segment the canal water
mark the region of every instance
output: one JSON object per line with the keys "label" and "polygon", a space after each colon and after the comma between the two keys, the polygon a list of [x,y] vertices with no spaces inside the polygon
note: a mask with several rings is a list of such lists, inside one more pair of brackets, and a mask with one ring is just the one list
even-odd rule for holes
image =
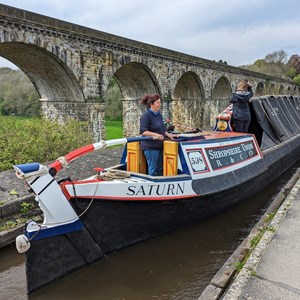
{"label": "canal water", "polygon": [[25,299],[36,300],[54,299],[75,300],[87,299],[120,300],[137,300],[160,299],[193,300],[198,298],[211,279],[246,236],[267,208],[276,195],[299,167],[300,163],[297,163],[276,181],[254,197],[218,215],[202,221],[191,227],[164,235],[160,237],[135,245],[111,255],[105,259],[82,269],[37,292],[30,296],[26,296],[25,269],[23,255],[17,253],[13,244],[0,250],[0,300],[14,299],[19,300]]}

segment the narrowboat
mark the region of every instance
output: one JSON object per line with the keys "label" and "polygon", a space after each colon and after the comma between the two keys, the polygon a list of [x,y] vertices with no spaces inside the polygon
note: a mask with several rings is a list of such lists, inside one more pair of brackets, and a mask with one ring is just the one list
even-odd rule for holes
{"label": "narrowboat", "polygon": [[[148,139],[153,137],[134,137],[98,142],[73,151],[48,166],[37,163],[32,163],[14,166],[17,177],[24,180],[30,192],[34,194],[43,214],[43,222],[28,221],[24,229],[24,234],[16,238],[17,251],[25,253],[26,260],[27,290],[31,293],[66,275],[71,272],[102,258],[120,249],[192,224],[202,219],[218,213],[243,200],[249,199],[279,176],[299,159],[300,141],[300,98],[293,96],[264,96],[252,98],[250,105],[252,118],[248,133],[239,133],[234,131],[231,122],[231,105],[218,116],[214,128],[210,131],[202,131],[190,133],[181,133],[176,140],[164,140],[164,155],[163,176],[147,176],[147,164],[138,143],[143,139]],[[69,178],[56,179],[56,174],[74,160],[87,153],[116,145],[125,145],[120,164],[106,168],[96,168],[94,176],[74,181]]]}

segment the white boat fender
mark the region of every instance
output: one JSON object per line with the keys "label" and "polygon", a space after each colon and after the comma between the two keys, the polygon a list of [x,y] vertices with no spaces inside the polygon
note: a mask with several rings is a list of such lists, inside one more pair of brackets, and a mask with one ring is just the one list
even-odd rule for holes
{"label": "white boat fender", "polygon": [[18,252],[21,253],[25,253],[28,249],[29,251],[30,245],[30,243],[28,238],[23,234],[18,236],[17,235],[16,242],[16,247]]}

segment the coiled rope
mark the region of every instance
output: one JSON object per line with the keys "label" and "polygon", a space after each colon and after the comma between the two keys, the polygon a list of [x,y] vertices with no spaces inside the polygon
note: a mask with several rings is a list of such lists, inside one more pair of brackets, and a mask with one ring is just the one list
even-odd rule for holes
{"label": "coiled rope", "polygon": [[128,172],[119,170],[110,169],[105,172],[103,172],[96,177],[106,181],[111,181],[117,179],[123,179],[128,178],[132,175]]}

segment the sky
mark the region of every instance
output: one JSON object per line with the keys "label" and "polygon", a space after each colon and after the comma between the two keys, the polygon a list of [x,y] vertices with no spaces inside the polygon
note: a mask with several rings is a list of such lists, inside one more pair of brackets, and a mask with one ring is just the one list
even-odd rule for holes
{"label": "sky", "polygon": [[[211,60],[217,61],[222,60],[233,66],[240,66],[254,63],[258,59],[264,59],[266,55],[278,50],[285,50],[289,58],[293,54],[300,54],[300,0],[253,0],[249,1],[233,0],[121,0],[12,0],[0,1],[4,4],[44,15],[116,35],[153,45]],[[11,63],[0,57],[0,67],[6,66],[13,67]]]}

